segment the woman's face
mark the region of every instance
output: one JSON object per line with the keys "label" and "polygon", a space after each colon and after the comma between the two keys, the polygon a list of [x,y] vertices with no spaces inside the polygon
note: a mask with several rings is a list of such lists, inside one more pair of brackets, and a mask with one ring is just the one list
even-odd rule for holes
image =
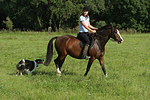
{"label": "woman's face", "polygon": [[85,17],[88,15],[89,11],[84,11],[83,14]]}

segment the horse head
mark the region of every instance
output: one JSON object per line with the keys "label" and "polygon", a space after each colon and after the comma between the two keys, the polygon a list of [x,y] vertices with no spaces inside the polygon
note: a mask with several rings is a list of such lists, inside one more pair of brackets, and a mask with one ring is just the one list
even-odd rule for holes
{"label": "horse head", "polygon": [[98,29],[96,33],[96,37],[97,36],[101,37],[105,39],[108,38],[108,40],[110,36],[113,40],[114,39],[115,42],[116,40],[119,44],[123,42],[124,41],[121,35],[120,34],[119,30],[118,29],[115,25],[108,25],[104,26]]}
{"label": "horse head", "polygon": [[124,41],[121,35],[120,34],[120,33],[118,29],[115,25],[111,25],[111,32],[110,37],[114,39],[114,40],[118,42],[118,44],[122,43]]}

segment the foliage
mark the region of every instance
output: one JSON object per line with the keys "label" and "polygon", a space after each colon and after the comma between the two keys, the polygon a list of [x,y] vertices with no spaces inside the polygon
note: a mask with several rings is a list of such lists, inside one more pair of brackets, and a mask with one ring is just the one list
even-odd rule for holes
{"label": "foliage", "polygon": [[105,11],[105,1],[103,0],[87,0],[86,3],[87,7],[88,5],[89,7],[92,11],[93,13],[92,14],[98,13],[99,15],[104,9]]}
{"label": "foliage", "polygon": [[101,27],[106,25],[106,22],[104,21],[98,21],[100,22],[96,22],[96,27]]}
{"label": "foliage", "polygon": [[[52,0],[51,3],[50,10],[51,8],[50,23],[51,25],[53,20],[53,23],[55,23],[58,30],[59,30],[59,29],[61,26],[63,22],[64,20],[64,22],[70,19],[72,20],[74,19],[70,17],[75,16],[76,16],[80,14],[82,12],[78,9],[81,9],[82,5],[80,4],[73,4],[73,2],[71,1],[65,1],[65,2],[61,0],[57,0],[57,2],[54,0]],[[74,20],[76,20],[75,18]]]}
{"label": "foliage", "polygon": [[148,28],[150,23],[148,25],[147,20],[149,19],[149,15],[150,15],[148,12],[149,7],[150,3],[149,0],[120,0],[122,1],[118,0],[107,0],[106,7],[107,5],[107,10],[104,15],[109,20],[105,20],[107,23],[114,22],[120,26],[121,26],[121,29],[133,28],[137,30],[138,31],[150,31]]}
{"label": "foliage", "polygon": [[[0,18],[5,19],[7,15],[8,16],[13,20],[14,28],[18,28],[22,30],[29,30],[27,29],[34,30],[40,30],[40,31],[51,26],[52,26],[53,31],[59,30],[61,28],[65,29],[70,28],[72,29],[78,26],[78,19],[81,13],[82,13],[82,9],[85,5],[89,6],[90,10],[90,16],[91,22],[93,26],[96,26],[99,21],[104,21],[108,24],[112,23],[116,23],[117,24],[119,28],[124,29],[133,28],[137,30],[137,31],[148,32],[150,31],[150,4],[149,0],[22,0],[24,1],[18,0],[0,0]],[[2,27],[4,26],[0,25],[0,29],[4,28]]]}
{"label": "foliage", "polygon": [[3,23],[7,25],[5,26],[10,30],[14,29],[13,28],[13,24],[12,20],[8,17],[6,17],[6,22],[4,19]]}

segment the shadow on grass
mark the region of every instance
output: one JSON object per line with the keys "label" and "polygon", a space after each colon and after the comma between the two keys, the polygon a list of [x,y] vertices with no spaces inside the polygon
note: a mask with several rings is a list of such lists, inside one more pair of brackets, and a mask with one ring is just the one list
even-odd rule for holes
{"label": "shadow on grass", "polygon": [[[7,73],[7,75],[16,75],[16,73]],[[18,73],[18,75],[19,75],[19,74]]]}
{"label": "shadow on grass", "polygon": [[[54,71],[50,72],[40,71],[36,71],[32,73],[32,77],[34,75],[45,75],[52,76],[56,76],[57,73]],[[63,70],[61,73],[61,75],[71,75],[72,76],[77,74],[73,72],[68,72],[68,69],[67,71]]]}
{"label": "shadow on grass", "polygon": [[[16,72],[18,71],[11,73],[7,73],[7,75],[16,75]],[[25,71],[24,72],[23,70],[22,75],[27,75]],[[19,72],[17,75],[17,76],[21,76]]]}
{"label": "shadow on grass", "polygon": [[[31,76],[38,75],[47,75],[51,76],[56,75],[56,72],[51,72],[39,71],[35,71],[31,73]],[[24,70],[22,73],[23,76],[27,76],[26,72]],[[9,75],[16,75],[16,72],[12,73],[6,73]],[[18,72],[17,76],[21,76]],[[30,75],[30,74],[29,73],[29,75]]]}
{"label": "shadow on grass", "polygon": [[76,73],[72,72],[68,72],[68,70],[63,70],[61,73],[65,75],[76,75]]}
{"label": "shadow on grass", "polygon": [[[35,71],[31,73],[31,76],[39,75],[43,75],[54,76],[57,74],[55,71],[50,72],[40,71]],[[67,71],[69,70],[64,70],[60,73],[63,75],[76,75],[76,73],[72,72]],[[16,75],[16,74],[16,72],[12,73],[6,73],[9,75]],[[22,74],[24,76],[26,76],[27,75],[25,71],[23,71]],[[16,76],[20,76],[20,74],[19,74]],[[30,75],[30,74],[29,73],[29,75]]]}
{"label": "shadow on grass", "polygon": [[57,74],[53,71],[54,72],[51,72],[39,71],[34,71],[33,73],[32,71],[32,76],[35,75],[45,75],[52,76]]}

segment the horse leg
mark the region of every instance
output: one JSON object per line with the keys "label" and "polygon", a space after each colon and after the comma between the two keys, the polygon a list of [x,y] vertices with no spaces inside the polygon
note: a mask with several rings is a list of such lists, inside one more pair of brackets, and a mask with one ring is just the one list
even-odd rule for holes
{"label": "horse leg", "polygon": [[86,76],[87,76],[88,73],[92,64],[95,59],[95,57],[94,59],[93,57],[89,59],[86,71],[87,72],[83,75]]}
{"label": "horse leg", "polygon": [[61,74],[61,70],[62,64],[63,64],[66,57],[67,56],[61,56],[63,57],[58,56],[54,61],[56,66],[57,72],[59,74]]}
{"label": "horse leg", "polygon": [[105,70],[104,61],[104,57],[101,57],[99,60],[101,66],[104,74],[107,78],[106,68]]}
{"label": "horse leg", "polygon": [[59,69],[61,72],[61,68],[65,60],[65,57],[64,59],[60,61],[59,65]]}

